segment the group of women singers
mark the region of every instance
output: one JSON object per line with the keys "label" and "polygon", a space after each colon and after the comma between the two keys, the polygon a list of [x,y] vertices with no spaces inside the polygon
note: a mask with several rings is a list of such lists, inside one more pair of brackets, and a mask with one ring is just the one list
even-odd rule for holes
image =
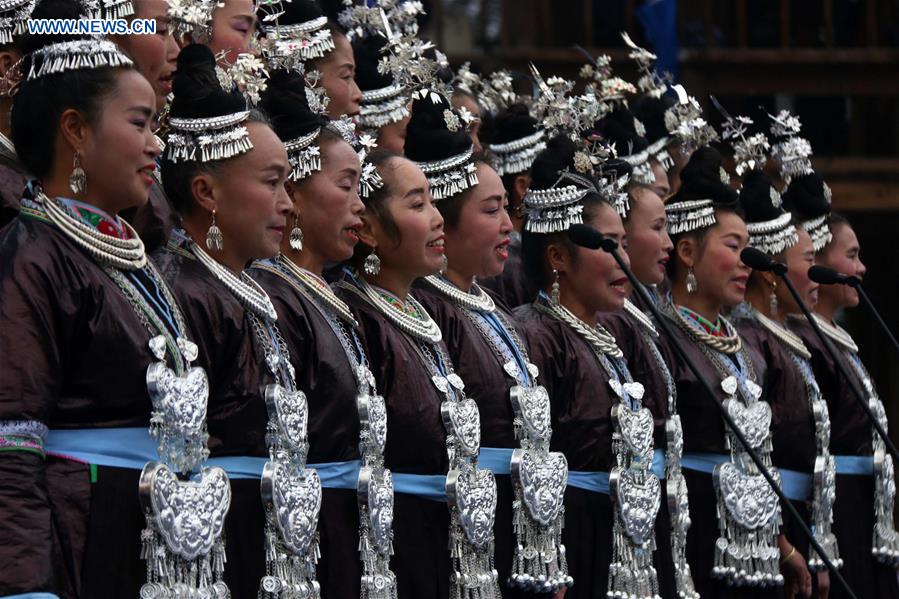
{"label": "group of women singers", "polygon": [[[846,597],[719,413],[726,409],[858,597],[899,597],[899,539],[893,525],[894,474],[890,456],[849,389],[859,383],[885,428],[885,412],[852,338],[833,319],[859,302],[851,286],[819,286],[807,277],[814,263],[863,278],[859,242],[848,220],[830,211],[831,191],[812,167],[799,121],[787,112],[758,119],[727,118],[720,140],[695,100],[654,73],[653,56],[624,36],[643,75],[636,87],[615,77],[603,56],[581,71],[586,87],[533,71],[534,98],[520,96],[508,72],[478,77],[465,65],[454,75],[439,52],[417,37],[418,3],[399,0],[320,6],[311,0],[254,3],[249,0],[11,0],[0,7],[0,114],[0,357],[0,597],[495,599],[500,597],[635,598]],[[26,35],[25,19],[86,17],[156,19],[156,35],[95,38]],[[770,272],[753,272],[739,256],[751,246],[786,264],[790,276],[856,381],[845,381],[786,289]],[[577,245],[568,232],[586,224],[615,242],[643,290],[634,289],[611,253]],[[717,147],[732,147],[739,181],[731,181]],[[650,297],[674,332],[668,339],[647,309]],[[716,393],[712,398],[675,348],[680,347]]]}

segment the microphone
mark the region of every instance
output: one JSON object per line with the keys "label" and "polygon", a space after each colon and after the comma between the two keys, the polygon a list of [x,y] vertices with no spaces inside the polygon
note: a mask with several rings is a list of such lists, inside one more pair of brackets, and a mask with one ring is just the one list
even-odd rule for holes
{"label": "microphone", "polygon": [[568,231],[568,237],[574,244],[590,249],[602,249],[613,256],[618,265],[623,271],[671,343],[672,347],[706,391],[709,399],[718,409],[725,423],[778,497],[782,505],[792,516],[824,563],[831,574],[850,597],[856,597],[851,588],[831,561],[829,556],[814,536],[761,459],[734,421],[732,417],[717,399],[716,393],[710,383],[685,351],[673,331],[667,317],[663,316],[645,288],[638,280],[618,251],[618,244],[613,240],[604,237],[601,232],[588,225],[582,224],[573,224]]}
{"label": "microphone", "polygon": [[746,247],[741,251],[740,258],[742,262],[754,270],[761,272],[772,272],[778,276],[785,276],[787,272],[787,266],[784,264],[775,260],[767,254],[753,247]]}
{"label": "microphone", "polygon": [[858,277],[842,274],[832,269],[821,265],[814,265],[808,269],[808,276],[811,281],[824,285],[843,284],[856,288],[861,285],[861,281]]}
{"label": "microphone", "polygon": [[568,238],[575,244],[582,247],[593,250],[600,249],[610,253],[618,248],[618,244],[615,240],[607,238],[599,231],[591,226],[583,224],[573,224],[568,230]]}
{"label": "microphone", "polygon": [[844,284],[856,289],[861,299],[873,314],[875,319],[890,341],[897,353],[899,353],[899,344],[891,331],[870,299],[864,289],[859,278],[855,276],[845,275],[827,267],[819,265],[815,265],[809,268],[808,273],[809,279],[815,282],[823,285],[840,284]]}

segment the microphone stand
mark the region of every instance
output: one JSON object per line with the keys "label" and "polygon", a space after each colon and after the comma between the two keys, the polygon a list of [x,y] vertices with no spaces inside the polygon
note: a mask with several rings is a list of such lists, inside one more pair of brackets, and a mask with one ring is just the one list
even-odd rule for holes
{"label": "microphone stand", "polygon": [[899,344],[893,334],[868,296],[860,282],[855,285],[853,285],[866,305],[873,314],[876,320],[891,342],[897,353],[899,353]]}
{"label": "microphone stand", "polygon": [[836,365],[840,374],[848,384],[854,396],[863,409],[875,430],[884,442],[895,463],[899,458],[899,453],[886,431],[869,406],[867,400],[854,377],[850,375],[848,369],[830,340],[821,329],[808,307],[804,302],[787,274],[785,265],[772,261],[771,271],[783,281],[817,336],[822,342],[827,352]]}
{"label": "microphone stand", "polygon": [[711,401],[715,404],[727,426],[732,432],[777,496],[781,503],[795,520],[830,572],[850,598],[856,597],[851,588],[842,576],[793,505],[784,493],[769,471],[732,418],[717,399],[713,388],[686,353],[675,336],[667,317],[663,316],[647,292],[618,252],[618,244],[611,239],[604,239],[599,248],[611,254],[651,312],[665,333],[679,357],[685,362],[692,373],[705,389]]}

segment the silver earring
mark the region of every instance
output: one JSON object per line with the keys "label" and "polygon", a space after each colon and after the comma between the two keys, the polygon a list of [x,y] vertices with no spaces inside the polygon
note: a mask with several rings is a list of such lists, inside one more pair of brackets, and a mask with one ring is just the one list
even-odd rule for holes
{"label": "silver earring", "polygon": [[86,188],[86,174],[81,166],[79,153],[76,151],[74,155],[73,169],[69,179],[69,184],[70,188],[75,195],[82,193]]}
{"label": "silver earring", "polygon": [[775,280],[769,297],[769,305],[770,313],[772,317],[777,316],[778,310],[778,302],[776,293],[777,284]]}
{"label": "silver earring", "polygon": [[208,230],[205,243],[207,248],[211,250],[220,251],[223,249],[223,235],[215,220],[216,210],[213,208],[212,215],[212,222]]}
{"label": "silver earring", "polygon": [[686,289],[688,293],[692,294],[696,292],[698,288],[698,282],[693,271],[693,267],[689,267],[685,282],[686,284]]}
{"label": "silver earring", "polygon": [[551,289],[551,299],[552,303],[558,305],[560,302],[560,293],[559,276],[559,272],[555,269],[553,269],[554,280]]}
{"label": "silver earring", "polygon": [[446,272],[448,268],[448,260],[445,254],[442,257],[442,263],[438,273],[443,276]]}
{"label": "silver earring", "polygon": [[298,252],[302,251],[304,236],[302,230],[299,225],[298,215],[295,215],[295,219],[294,226],[289,235],[289,244],[292,249]]}
{"label": "silver earring", "polygon": [[372,253],[367,256],[363,264],[363,268],[366,274],[371,276],[375,276],[379,274],[381,269],[381,263],[380,259],[373,250]]}

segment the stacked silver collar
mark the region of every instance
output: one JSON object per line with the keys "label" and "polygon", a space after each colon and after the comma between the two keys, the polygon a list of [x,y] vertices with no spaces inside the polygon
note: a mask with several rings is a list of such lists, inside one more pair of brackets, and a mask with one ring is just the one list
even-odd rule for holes
{"label": "stacked silver collar", "polygon": [[489,144],[488,148],[496,156],[496,171],[498,175],[523,173],[529,170],[536,156],[547,147],[544,138],[545,132],[541,129],[530,135],[501,144]]}
{"label": "stacked silver collar", "polygon": [[686,540],[691,521],[689,510],[688,490],[682,471],[683,443],[683,428],[677,409],[677,391],[673,377],[657,345],[658,333],[650,317],[629,300],[625,300],[625,311],[635,323],[653,357],[654,362],[664,380],[667,393],[668,416],[666,420],[666,451],[665,449],[667,503],[672,531],[671,536],[671,550],[675,573],[675,583],[679,598],[686,599],[699,599],[699,593],[695,590],[690,566],[686,558]]}
{"label": "stacked silver collar", "polygon": [[564,307],[541,296],[537,301],[537,308],[568,325],[589,344],[601,368],[609,378],[608,384],[618,401],[612,408],[613,434],[612,450],[617,463],[610,473],[610,497],[615,507],[615,517],[613,527],[613,553],[610,565],[607,597],[653,599],[658,596],[658,577],[653,562],[653,553],[656,547],[655,522],[661,502],[661,483],[651,469],[654,454],[653,439],[654,420],[650,411],[641,404],[645,390],[642,384],[632,379],[620,350],[613,353],[604,345],[597,342],[598,334],[586,334],[595,330],[615,338],[599,326],[592,327],[579,319]]}
{"label": "stacked silver collar", "polygon": [[[715,545],[715,560],[712,575],[734,586],[774,586],[783,584],[783,578],[779,571],[779,553],[777,542],[781,521],[780,505],[777,496],[745,452],[741,444],[728,429],[725,439],[732,460],[714,467],[713,478],[718,503],[719,537]],[[776,482],[780,483],[780,477],[771,460],[772,444],[770,429],[772,414],[770,405],[761,399],[762,389],[756,382],[750,359],[735,333],[736,343],[717,344],[712,342],[719,338],[708,335],[683,318],[675,305],[670,300],[665,307],[665,315],[686,332],[723,378],[720,385],[726,397],[723,406],[772,474]],[[721,317],[729,333],[734,331],[732,325]]]}
{"label": "stacked silver collar", "polygon": [[[879,434],[873,431],[872,440],[874,463],[874,494],[875,498],[872,554],[880,563],[893,567],[899,566],[899,534],[896,530],[893,517],[896,489],[893,460]],[[848,332],[818,316],[813,315],[823,332],[839,347],[868,396],[869,406],[885,431],[888,425],[885,407],[877,392],[872,379],[856,352],[851,349],[857,347]]]}
{"label": "stacked silver collar", "polygon": [[[510,399],[514,414],[515,435],[521,446],[513,451],[511,473],[514,490],[513,519],[516,538],[510,581],[514,586],[535,592],[553,592],[572,585],[574,581],[568,572],[565,548],[561,540],[564,517],[564,495],[568,474],[567,460],[563,454],[549,451],[551,436],[550,400],[546,389],[537,383],[538,368],[529,361],[526,349],[513,326],[495,306],[490,296],[475,284],[471,293],[466,293],[440,277],[427,277],[426,280],[458,307],[472,322],[492,350],[503,370],[515,383],[510,389]],[[514,348],[487,322],[486,318],[495,318],[505,330]],[[518,359],[525,361],[524,371]]]}
{"label": "stacked silver collar", "polygon": [[321,483],[317,471],[305,467],[308,450],[307,430],[309,413],[305,394],[296,388],[294,368],[291,363],[288,349],[276,325],[277,316],[267,294],[244,272],[239,278],[213,260],[191,241],[190,248],[194,255],[230,290],[246,309],[246,317],[264,354],[264,364],[275,382],[265,386],[264,395],[269,419],[266,434],[270,458],[263,467],[261,490],[266,516],[265,538],[266,574],[260,581],[259,599],[319,598],[319,584],[316,580],[316,564],[320,556],[317,527],[322,495]]}
{"label": "stacked silver collar", "polygon": [[[498,576],[493,563],[494,546],[493,531],[497,500],[496,484],[492,472],[478,467],[477,460],[480,449],[480,420],[477,402],[465,396],[463,381],[454,371],[439,337],[433,342],[426,336],[415,334],[400,324],[399,313],[407,318],[402,309],[387,302],[362,279],[358,277],[356,286],[346,286],[372,304],[414,342],[435,386],[442,396],[441,413],[447,436],[446,441],[449,465],[445,486],[451,515],[450,530],[450,555],[453,566],[450,596],[459,599],[500,599]],[[416,303],[416,309],[433,322],[423,307]]]}
{"label": "stacked silver collar", "polygon": [[385,399],[377,392],[375,379],[369,368],[366,356],[355,331],[356,322],[348,306],[333,293],[324,281],[312,273],[298,266],[283,255],[275,263],[259,262],[255,266],[278,275],[318,309],[329,325],[343,348],[357,385],[357,406],[360,422],[360,449],[362,464],[357,484],[357,493],[360,521],[360,558],[362,562],[362,596],[368,599],[396,599],[396,578],[388,565],[393,551],[393,512],[394,498],[391,472],[385,467],[383,454],[387,436],[387,415]]}
{"label": "stacked silver collar", "polygon": [[[151,336],[148,346],[156,361],[148,366],[146,376],[147,391],[152,403],[150,434],[157,442],[159,461],[148,461],[141,474],[139,486],[140,499],[147,526],[141,533],[142,557],[148,564],[148,579],[141,589],[142,598],[168,597],[178,589],[193,593],[200,592],[216,598],[228,597],[229,591],[223,580],[225,549],[221,534],[230,502],[230,488],[227,476],[222,469],[202,467],[208,455],[206,420],[209,386],[204,368],[191,366],[198,353],[197,345],[181,335],[188,331],[178,304],[152,263],[147,261],[139,238],[131,228],[132,239],[123,240],[101,233],[78,220],[58,202],[38,192],[37,203],[49,220],[91,255],[120,289]],[[160,298],[171,311],[173,332],[162,320],[159,314],[124,271],[142,270],[160,292]],[[183,520],[192,522],[196,526],[185,527],[177,524]]]}
{"label": "stacked silver collar", "polygon": [[[836,497],[835,480],[836,472],[835,459],[830,453],[831,425],[828,408],[815,378],[810,361],[811,355],[800,338],[780,324],[754,309],[750,312],[762,326],[766,330],[784,347],[803,379],[809,404],[809,409],[815,422],[816,452],[813,480],[812,509],[812,529],[816,539],[836,566],[840,568],[843,562],[840,558],[837,540],[832,531],[833,513],[833,505]],[[811,548],[807,566],[813,571],[824,571],[827,567],[815,550]]]}

